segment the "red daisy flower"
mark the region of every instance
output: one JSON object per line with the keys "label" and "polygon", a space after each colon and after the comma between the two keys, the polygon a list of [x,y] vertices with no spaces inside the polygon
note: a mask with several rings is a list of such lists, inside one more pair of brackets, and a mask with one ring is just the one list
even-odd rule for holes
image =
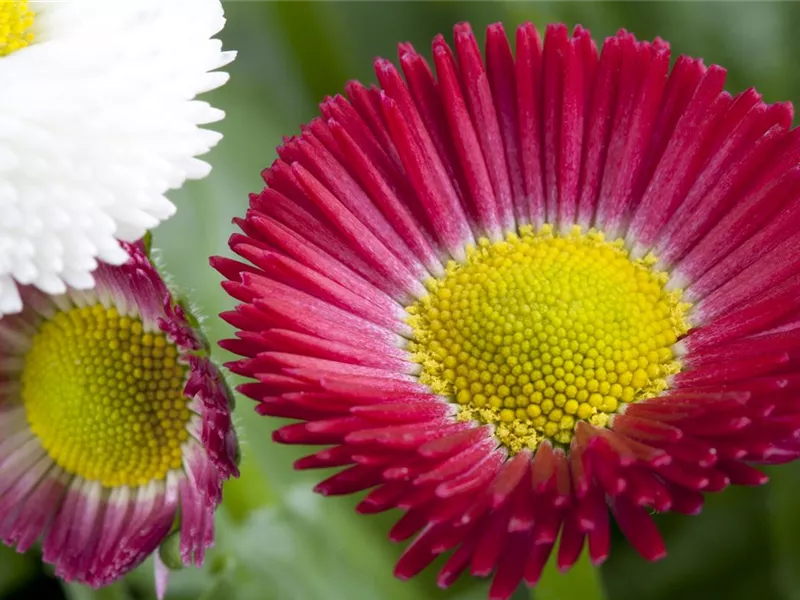
{"label": "red daisy flower", "polygon": [[346,467],[316,487],[322,494],[346,494],[371,489],[357,509],[366,514],[398,507],[406,512],[389,534],[394,541],[417,536],[398,562],[396,575],[410,578],[443,553],[451,552],[438,578],[448,587],[466,568],[474,575],[494,575],[490,597],[507,599],[521,580],[534,586],[552,552],[563,571],[575,562],[585,542],[596,565],[609,554],[609,510],[637,552],[652,561],[666,554],[651,511],[700,512],[705,492],[766,482],[751,463],[779,463],[799,456],[800,238],[800,145],[790,103],[766,105],[752,88],[734,97],[724,91],[725,70],[682,55],[669,70],[670,48],[664,41],[640,42],[624,30],[606,40],[600,53],[584,28],[549,25],[543,44],[530,23],[517,29],[515,58],[501,24],[488,27],[484,61],[468,24],[455,26],[455,53],[439,35],[433,42],[434,77],[428,63],[408,44],[400,44],[399,59],[405,82],[392,62],[376,60],[379,88],[350,82],[346,94],[324,100],[321,115],[278,149],[279,158],[263,175],[268,187],[256,194],[229,245],[250,264],[217,257],[211,262],[227,279],[223,287],[242,303],[222,317],[240,330],[222,346],[242,356],[230,369],[257,380],[240,387],[262,414],[301,420],[276,430],[275,441],[328,447],[297,462],[296,468]]}
{"label": "red daisy flower", "polygon": [[[166,551],[164,558],[174,567],[189,563],[201,564],[214,538],[214,512],[221,500],[222,482],[237,474],[238,446],[230,415],[232,396],[216,366],[209,360],[209,349],[192,316],[172,294],[140,244],[122,244],[131,259],[119,268],[101,264],[95,272],[96,286],[91,290],[68,289],[64,295],[50,296],[32,287],[22,288],[23,312],[0,319],[0,540],[22,552],[41,539],[44,562],[55,565],[56,576],[96,587],[108,584],[137,566],[171,535],[178,537],[177,557]],[[157,586],[160,598],[166,584],[166,568],[158,561]]]}

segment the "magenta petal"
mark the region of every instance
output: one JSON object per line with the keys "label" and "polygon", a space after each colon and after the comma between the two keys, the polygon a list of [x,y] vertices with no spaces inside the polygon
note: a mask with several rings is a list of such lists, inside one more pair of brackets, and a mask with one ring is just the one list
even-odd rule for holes
{"label": "magenta petal", "polygon": [[[382,57],[373,61],[378,85],[346,84],[346,94],[324,98],[320,114],[277,148],[279,159],[261,173],[267,188],[252,196],[229,246],[246,264],[222,258],[211,259],[238,306],[220,316],[239,331],[221,346],[239,356],[228,368],[249,380],[238,389],[256,401],[258,414],[287,419],[272,435],[278,443],[326,446],[295,461],[296,469],[335,468],[315,489],[323,495],[365,493],[356,510],[367,515],[397,508],[402,513],[389,535],[392,540],[414,539],[396,566],[399,578],[413,577],[447,551],[437,583],[447,588],[465,571],[492,577],[489,598],[506,600],[521,581],[534,586],[555,547],[557,567],[569,570],[586,545],[594,566],[608,559],[613,517],[635,550],[650,561],[667,553],[650,512],[699,513],[706,493],[766,482],[753,464],[776,464],[800,458],[800,233],[800,138],[789,103],[767,105],[753,88],[734,96],[724,90],[726,69],[683,55],[674,60],[665,40],[641,41],[622,29],[598,46],[585,28],[550,23],[542,40],[531,22],[517,28],[514,53],[501,23],[487,27],[484,58],[470,24],[454,26],[453,45],[436,35],[429,62],[407,42],[398,46],[398,67]],[[653,280],[641,300],[658,291],[665,303],[651,318],[637,308],[620,312],[655,326],[618,340],[623,318],[595,323],[577,293],[564,299],[565,312],[553,318],[535,293],[519,301],[515,285],[548,270],[546,252],[529,264],[517,245],[529,237],[558,245],[572,237],[611,247]],[[200,366],[201,380],[194,388],[205,397],[201,439],[220,473],[234,474],[235,452],[215,373]],[[188,502],[187,549],[209,535],[202,497],[182,488]],[[604,259],[580,261],[588,279],[616,282]],[[189,473],[214,498],[220,482],[192,464]],[[613,313],[614,299],[591,297],[598,307]]]}

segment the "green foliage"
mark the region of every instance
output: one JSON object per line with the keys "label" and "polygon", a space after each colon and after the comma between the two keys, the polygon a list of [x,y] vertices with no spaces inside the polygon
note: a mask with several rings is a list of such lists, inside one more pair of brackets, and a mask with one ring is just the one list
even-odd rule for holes
{"label": "green foliage", "polygon": [[[376,54],[395,58],[395,42],[408,40],[424,52],[437,32],[449,36],[453,22],[469,19],[481,39],[485,24],[502,20],[510,33],[520,21],[530,19],[540,26],[555,20],[589,27],[597,40],[625,26],[642,38],[663,37],[671,42],[674,54],[687,53],[728,67],[730,90],[736,92],[754,84],[770,102],[800,98],[800,39],[795,28],[800,20],[800,3],[636,3],[564,2],[464,3],[456,2],[289,3],[225,2],[229,23],[222,35],[226,48],[239,50],[230,83],[207,98],[228,112],[226,120],[216,126],[226,137],[208,157],[215,169],[207,180],[192,183],[172,196],[180,208],[175,218],[154,233],[154,243],[174,281],[208,317],[204,326],[212,343],[231,332],[215,315],[232,306],[205,257],[225,253],[233,216],[245,214],[248,193],[262,188],[259,172],[275,158],[274,146],[316,115],[316,101],[341,91],[349,78],[372,82],[371,61]],[[393,565],[403,549],[384,539],[393,516],[363,517],[353,514],[354,499],[317,497],[309,491],[321,474],[292,472],[291,463],[303,450],[275,445],[269,440],[274,421],[257,418],[249,400],[239,400],[235,416],[242,437],[243,478],[226,486],[226,501],[218,517],[217,542],[203,570],[186,569],[173,574],[168,596],[172,600],[404,600],[485,600],[488,583],[466,578],[447,593],[436,588],[432,569],[409,583],[392,578]],[[734,489],[711,499],[701,517],[658,516],[671,555],[658,564],[647,564],[616,535],[612,556],[601,575],[611,600],[723,599],[800,599],[800,523],[796,500],[800,486],[800,470],[796,466],[772,469],[773,481],[766,489]],[[152,566],[150,561],[119,584],[97,593],[76,585],[65,586],[65,595],[73,600],[153,599]],[[574,573],[563,577],[550,571],[539,595],[540,600],[595,599],[594,572],[584,564]],[[38,560],[0,548],[0,599],[34,575]]]}

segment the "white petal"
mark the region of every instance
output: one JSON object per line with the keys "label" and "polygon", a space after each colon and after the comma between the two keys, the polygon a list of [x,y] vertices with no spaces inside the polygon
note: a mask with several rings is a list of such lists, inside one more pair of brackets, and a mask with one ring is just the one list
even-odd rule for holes
{"label": "white petal", "polygon": [[13,279],[9,276],[0,275],[0,314],[6,313],[15,313],[22,310],[22,302],[15,283]]}
{"label": "white petal", "polygon": [[165,192],[208,174],[211,166],[195,158],[211,149],[222,136],[199,127],[220,120],[225,113],[194,97],[223,84],[229,76],[216,70],[234,59],[236,52],[222,51],[221,42],[213,38],[225,23],[220,0],[137,0],[133,2],[76,1],[33,4],[35,43],[0,60],[0,211],[0,316],[21,310],[17,284],[34,284],[46,293],[62,293],[67,285],[82,288],[92,285],[91,273],[100,259],[117,265],[127,258],[116,240],[133,241],[176,212]]}

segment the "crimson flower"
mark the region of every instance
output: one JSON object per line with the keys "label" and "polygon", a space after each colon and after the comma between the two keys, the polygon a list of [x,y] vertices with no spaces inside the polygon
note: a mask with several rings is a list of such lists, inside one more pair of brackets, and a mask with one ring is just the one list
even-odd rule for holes
{"label": "crimson flower", "polygon": [[660,559],[666,551],[651,515],[655,510],[698,514],[706,492],[767,481],[751,464],[775,464],[796,458],[800,449],[800,233],[800,142],[789,103],[766,105],[752,88],[734,97],[724,90],[725,70],[682,55],[670,70],[670,47],[662,40],[641,43],[625,30],[605,40],[600,53],[586,29],[548,25],[543,45],[531,23],[517,29],[515,57],[501,25],[488,27],[484,60],[468,24],[458,24],[453,51],[440,35],[433,41],[434,76],[427,62],[408,43],[399,46],[400,71],[386,59],[374,62],[380,88],[348,83],[345,95],[323,100],[321,114],[277,149],[280,158],[262,173],[268,187],[256,194],[229,245],[245,262],[216,257],[211,263],[225,276],[224,288],[241,303],[222,317],[239,329],[223,346],[242,357],[229,368],[254,380],[240,387],[262,414],[296,420],[273,434],[279,443],[327,446],[295,463],[297,468],[344,467],[315,488],[324,495],[370,491],[357,507],[364,514],[399,508],[406,512],[389,533],[394,541],[414,537],[395,569],[399,578],[411,577],[445,552],[450,553],[437,582],[448,587],[465,569],[478,576],[493,575],[490,598],[507,599],[521,580],[534,586],[551,553],[563,571],[575,562],[585,544],[595,565],[608,557],[610,514],[644,559]]}
{"label": "crimson flower", "polygon": [[[164,557],[170,565],[201,564],[214,539],[214,513],[221,500],[222,482],[237,474],[238,446],[230,415],[232,397],[218,369],[209,359],[209,349],[191,314],[173,295],[150,260],[142,243],[122,245],[130,259],[121,266],[100,265],[95,272],[96,286],[90,290],[69,289],[62,295],[48,295],[31,286],[21,287],[22,312],[0,318],[0,540],[22,552],[41,540],[44,561],[54,565],[57,577],[98,587],[118,579],[143,561],[171,536],[176,542],[174,557],[171,544]],[[162,597],[168,573],[158,562],[157,590]]]}

